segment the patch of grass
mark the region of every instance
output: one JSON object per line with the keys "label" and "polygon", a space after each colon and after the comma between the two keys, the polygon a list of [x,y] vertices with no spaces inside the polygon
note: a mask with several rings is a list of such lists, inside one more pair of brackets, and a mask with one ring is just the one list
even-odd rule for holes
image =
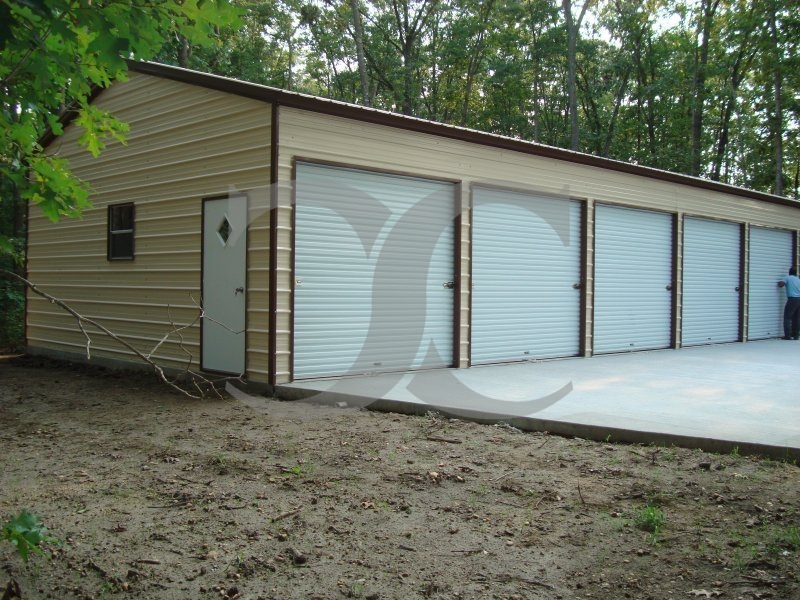
{"label": "patch of grass", "polygon": [[316,464],[309,462],[304,463],[299,463],[291,467],[282,470],[282,474],[285,476],[290,476],[301,477],[305,475],[310,475],[314,473],[316,469]]}
{"label": "patch of grass", "polygon": [[469,506],[474,509],[477,504],[479,498],[489,494],[490,488],[488,484],[482,481],[478,486],[470,495],[468,502]]}
{"label": "patch of grass", "polygon": [[739,548],[736,548],[730,561],[731,567],[740,572],[746,570],[750,564],[758,559],[759,552],[757,546],[751,543]]}
{"label": "patch of grass", "polygon": [[609,523],[613,530],[618,531],[623,531],[630,523],[630,519],[626,517],[620,513],[615,512],[613,513],[607,513],[603,516]]}
{"label": "patch of grass", "polygon": [[366,583],[364,579],[360,579],[355,581],[351,584],[349,592],[349,596],[353,598],[363,598],[366,586]]}
{"label": "patch of grass", "polygon": [[677,456],[676,450],[674,446],[670,446],[669,448],[665,448],[663,452],[663,456],[664,460],[668,462],[672,462],[676,460]]}
{"label": "patch of grass", "polygon": [[228,464],[228,459],[227,455],[222,452],[218,452],[209,457],[209,465],[217,468],[221,471],[227,470]]}
{"label": "patch of grass", "polygon": [[661,508],[652,504],[648,504],[637,511],[634,517],[634,522],[637,528],[650,533],[650,539],[651,543],[656,544],[658,540],[658,537],[666,522],[665,514]]}
{"label": "patch of grass", "polygon": [[796,551],[800,550],[800,529],[796,526],[790,526],[778,529],[775,536],[777,543],[783,547],[796,552]]}

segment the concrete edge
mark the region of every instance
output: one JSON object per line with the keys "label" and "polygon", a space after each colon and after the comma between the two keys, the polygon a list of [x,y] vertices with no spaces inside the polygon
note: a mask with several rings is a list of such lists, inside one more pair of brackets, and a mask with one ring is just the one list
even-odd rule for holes
{"label": "concrete edge", "polygon": [[[661,446],[676,446],[720,454],[736,453],[740,455],[758,456],[790,462],[800,462],[800,448],[693,436],[573,423],[529,417],[506,416],[437,405],[417,403],[322,391],[278,384],[274,387],[267,384],[246,381],[244,385],[237,381],[237,388],[246,393],[259,395],[268,394],[282,400],[303,401],[332,406],[344,401],[349,406],[384,412],[421,416],[433,411],[452,418],[459,418],[483,424],[505,423],[524,431],[538,431],[566,437],[575,437],[601,442],[626,443]],[[75,363],[132,372],[152,372],[152,368],[147,364],[102,357],[88,359],[85,354],[29,346],[25,349],[27,354]],[[165,368],[165,374],[178,377],[183,371],[179,369]]]}
{"label": "concrete edge", "polygon": [[462,419],[482,424],[507,424],[526,432],[545,432],[559,436],[585,439],[600,442],[640,444],[663,447],[676,446],[691,449],[697,449],[716,454],[734,454],[761,457],[790,462],[800,462],[800,448],[667,433],[643,431],[622,428],[583,424],[531,417],[505,416],[477,411],[455,409],[451,407],[361,396],[279,385],[274,388],[274,396],[282,400],[310,402],[316,404],[335,406],[339,403],[346,403],[348,407],[357,407],[375,411],[421,416],[433,411],[448,417]]}

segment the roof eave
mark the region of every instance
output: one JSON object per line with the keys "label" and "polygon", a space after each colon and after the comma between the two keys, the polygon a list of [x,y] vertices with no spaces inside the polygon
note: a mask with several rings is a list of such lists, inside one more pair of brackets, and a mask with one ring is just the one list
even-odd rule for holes
{"label": "roof eave", "polygon": [[[454,139],[471,143],[620,172],[763,201],[800,208],[800,203],[791,199],[718,182],[555,147],[460,127],[443,124],[418,118],[285,90],[158,63],[130,60],[128,64],[131,71],[233,94],[259,101],[335,116]],[[62,122],[66,122],[75,115],[66,113]],[[50,133],[46,138],[47,144],[56,137]]]}

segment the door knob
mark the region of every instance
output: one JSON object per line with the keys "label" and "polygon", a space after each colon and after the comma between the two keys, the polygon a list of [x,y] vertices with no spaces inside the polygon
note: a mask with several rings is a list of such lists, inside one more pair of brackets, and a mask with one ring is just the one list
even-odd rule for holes
{"label": "door knob", "polygon": [[244,287],[240,286],[235,289],[235,295],[237,295],[240,293],[244,294]]}

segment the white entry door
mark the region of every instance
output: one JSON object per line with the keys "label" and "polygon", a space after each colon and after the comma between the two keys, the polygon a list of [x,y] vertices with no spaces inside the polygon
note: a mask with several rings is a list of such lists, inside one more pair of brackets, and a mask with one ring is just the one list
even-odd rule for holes
{"label": "white entry door", "polygon": [[452,366],[454,341],[455,187],[452,183],[345,168],[298,163],[296,181],[293,375],[295,379]]}
{"label": "white entry door", "polygon": [[472,318],[471,363],[475,365],[538,358],[573,356],[579,354],[581,289],[581,204],[574,201],[492,189],[476,188],[473,194],[472,277]]}
{"label": "white entry door", "polygon": [[595,260],[594,353],[602,353],[665,348],[671,345],[672,286],[673,272],[672,247],[672,216],[668,214],[606,205],[597,205],[595,216]]}
{"label": "white entry door", "polygon": [[751,227],[749,240],[748,313],[748,339],[762,339],[783,336],[783,309],[785,301],[785,292],[775,284],[784,277],[793,264],[794,246],[794,237],[792,231],[759,227]]}
{"label": "white entry door", "polygon": [[684,221],[682,319],[682,345],[694,345],[737,341],[739,337],[741,269],[741,227],[738,223],[686,217]]}
{"label": "white entry door", "polygon": [[211,371],[241,375],[245,369],[246,253],[247,243],[247,198],[243,196],[204,201],[203,209],[203,247],[202,298],[204,313],[202,324],[202,369]]}

